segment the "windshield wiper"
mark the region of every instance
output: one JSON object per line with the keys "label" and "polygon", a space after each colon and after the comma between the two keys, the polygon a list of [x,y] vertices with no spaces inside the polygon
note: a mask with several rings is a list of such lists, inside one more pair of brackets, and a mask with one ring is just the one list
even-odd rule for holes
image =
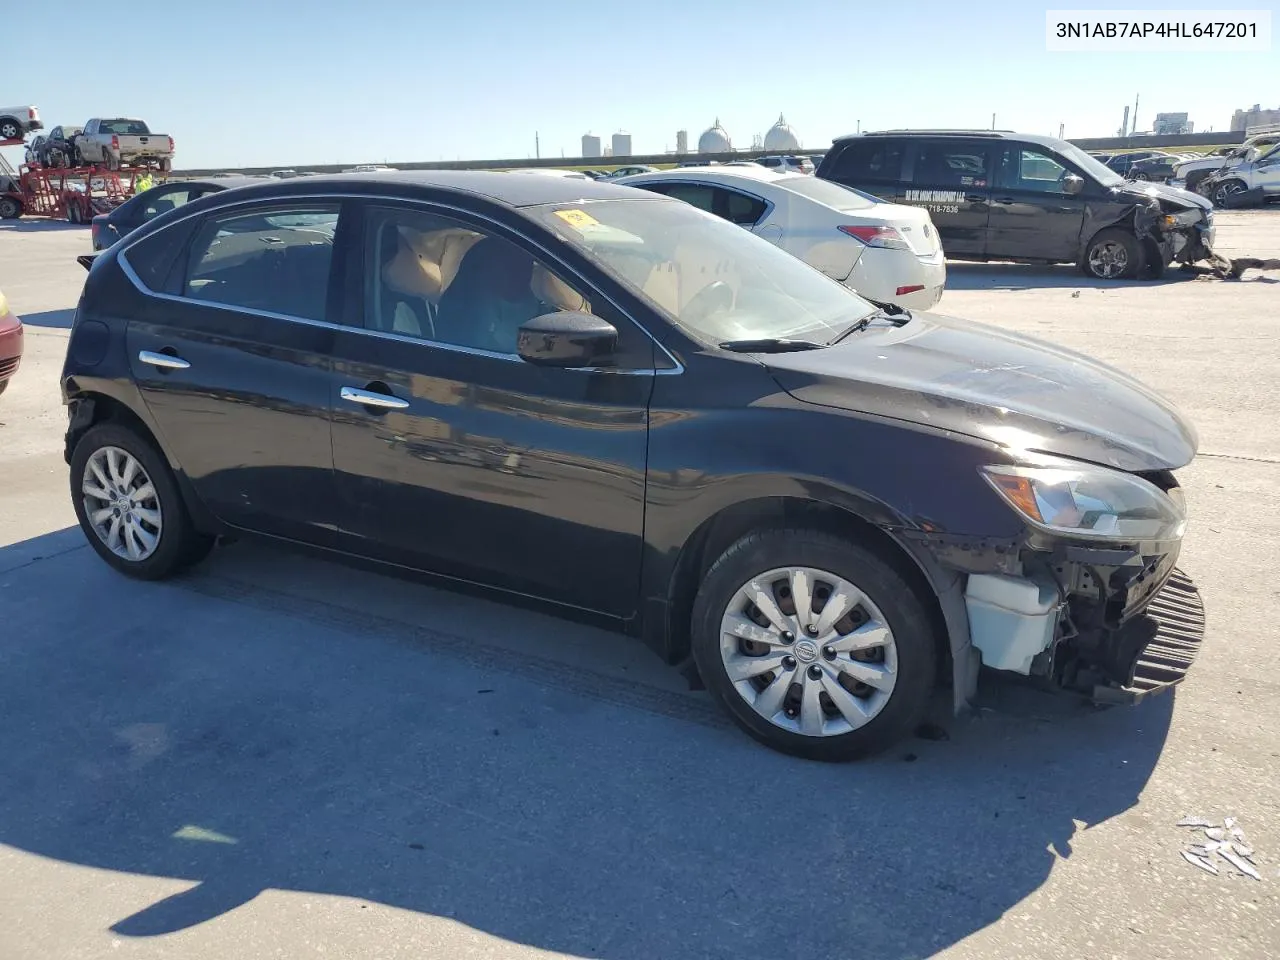
{"label": "windshield wiper", "polygon": [[892,303],[882,304],[871,300],[879,309],[860,318],[833,339],[829,344],[835,344],[853,334],[866,329],[873,320],[885,320],[897,327],[905,326],[912,318],[910,312]]}
{"label": "windshield wiper", "polygon": [[720,348],[734,352],[747,353],[772,353],[793,352],[820,349],[827,345],[812,341],[781,338],[759,338],[728,341],[719,344]]}

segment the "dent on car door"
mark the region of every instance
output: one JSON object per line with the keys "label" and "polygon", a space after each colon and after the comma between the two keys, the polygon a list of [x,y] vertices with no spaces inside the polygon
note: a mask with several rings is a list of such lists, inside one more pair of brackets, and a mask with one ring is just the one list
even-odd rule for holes
{"label": "dent on car door", "polygon": [[[653,381],[653,343],[589,286],[511,240],[490,222],[421,207],[369,206],[361,230],[362,292],[346,302],[349,326],[335,341],[333,444],[344,548],[377,558],[622,617],[634,614],[641,558],[648,408]],[[593,311],[619,328],[616,369],[606,372],[533,366],[515,354],[519,323],[556,310]]]}
{"label": "dent on car door", "polygon": [[186,251],[164,278],[147,276],[146,257],[158,254],[187,221],[157,232],[122,253],[145,287],[152,284],[144,309],[128,324],[127,343],[132,373],[167,448],[210,510],[227,523],[270,534],[326,545],[336,536],[330,436],[329,352],[334,331],[326,325],[333,245],[340,212],[337,203],[297,201],[213,214],[195,226]]}

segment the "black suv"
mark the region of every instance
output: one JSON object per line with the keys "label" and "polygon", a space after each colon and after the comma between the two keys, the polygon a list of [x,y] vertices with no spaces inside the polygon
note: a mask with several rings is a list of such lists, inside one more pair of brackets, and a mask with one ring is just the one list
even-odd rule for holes
{"label": "black suv", "polygon": [[1089,275],[1105,279],[1160,275],[1170,262],[1190,263],[1209,257],[1213,236],[1211,203],[1195,194],[1162,185],[1132,183],[1070,143],[1054,138],[1000,131],[900,130],[849,136],[835,140],[816,173],[818,177],[871,193],[889,201],[927,207],[939,231],[946,254],[953,259],[1076,263]]}

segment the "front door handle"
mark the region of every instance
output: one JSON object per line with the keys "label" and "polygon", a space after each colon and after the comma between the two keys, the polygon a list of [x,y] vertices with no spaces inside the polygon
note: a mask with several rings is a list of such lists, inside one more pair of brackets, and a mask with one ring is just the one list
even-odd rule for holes
{"label": "front door handle", "polygon": [[189,369],[190,363],[175,355],[144,350],[139,352],[138,356],[139,362],[163,369]]}
{"label": "front door handle", "polygon": [[343,386],[340,391],[341,399],[364,406],[388,409],[404,409],[409,407],[409,402],[391,395],[353,387]]}
{"label": "front door handle", "polygon": [[1015,202],[1015,199],[1012,197],[998,197],[1000,198],[995,198],[994,202],[1002,204],[1011,204]]}
{"label": "front door handle", "polygon": [[982,195],[971,194],[965,196],[966,202],[973,203],[986,203],[988,198]]}

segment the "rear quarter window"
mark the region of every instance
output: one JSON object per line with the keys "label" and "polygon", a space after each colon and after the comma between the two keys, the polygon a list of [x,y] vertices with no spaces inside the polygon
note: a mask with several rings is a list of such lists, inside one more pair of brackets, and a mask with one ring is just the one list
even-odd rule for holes
{"label": "rear quarter window", "polygon": [[839,152],[822,165],[824,177],[856,185],[862,183],[896,184],[901,178],[904,149],[903,141],[885,138],[868,138],[847,142]]}
{"label": "rear quarter window", "polygon": [[188,219],[163,228],[131,244],[119,255],[147,291],[154,293],[179,293],[181,278],[180,260],[196,225],[195,220]]}

